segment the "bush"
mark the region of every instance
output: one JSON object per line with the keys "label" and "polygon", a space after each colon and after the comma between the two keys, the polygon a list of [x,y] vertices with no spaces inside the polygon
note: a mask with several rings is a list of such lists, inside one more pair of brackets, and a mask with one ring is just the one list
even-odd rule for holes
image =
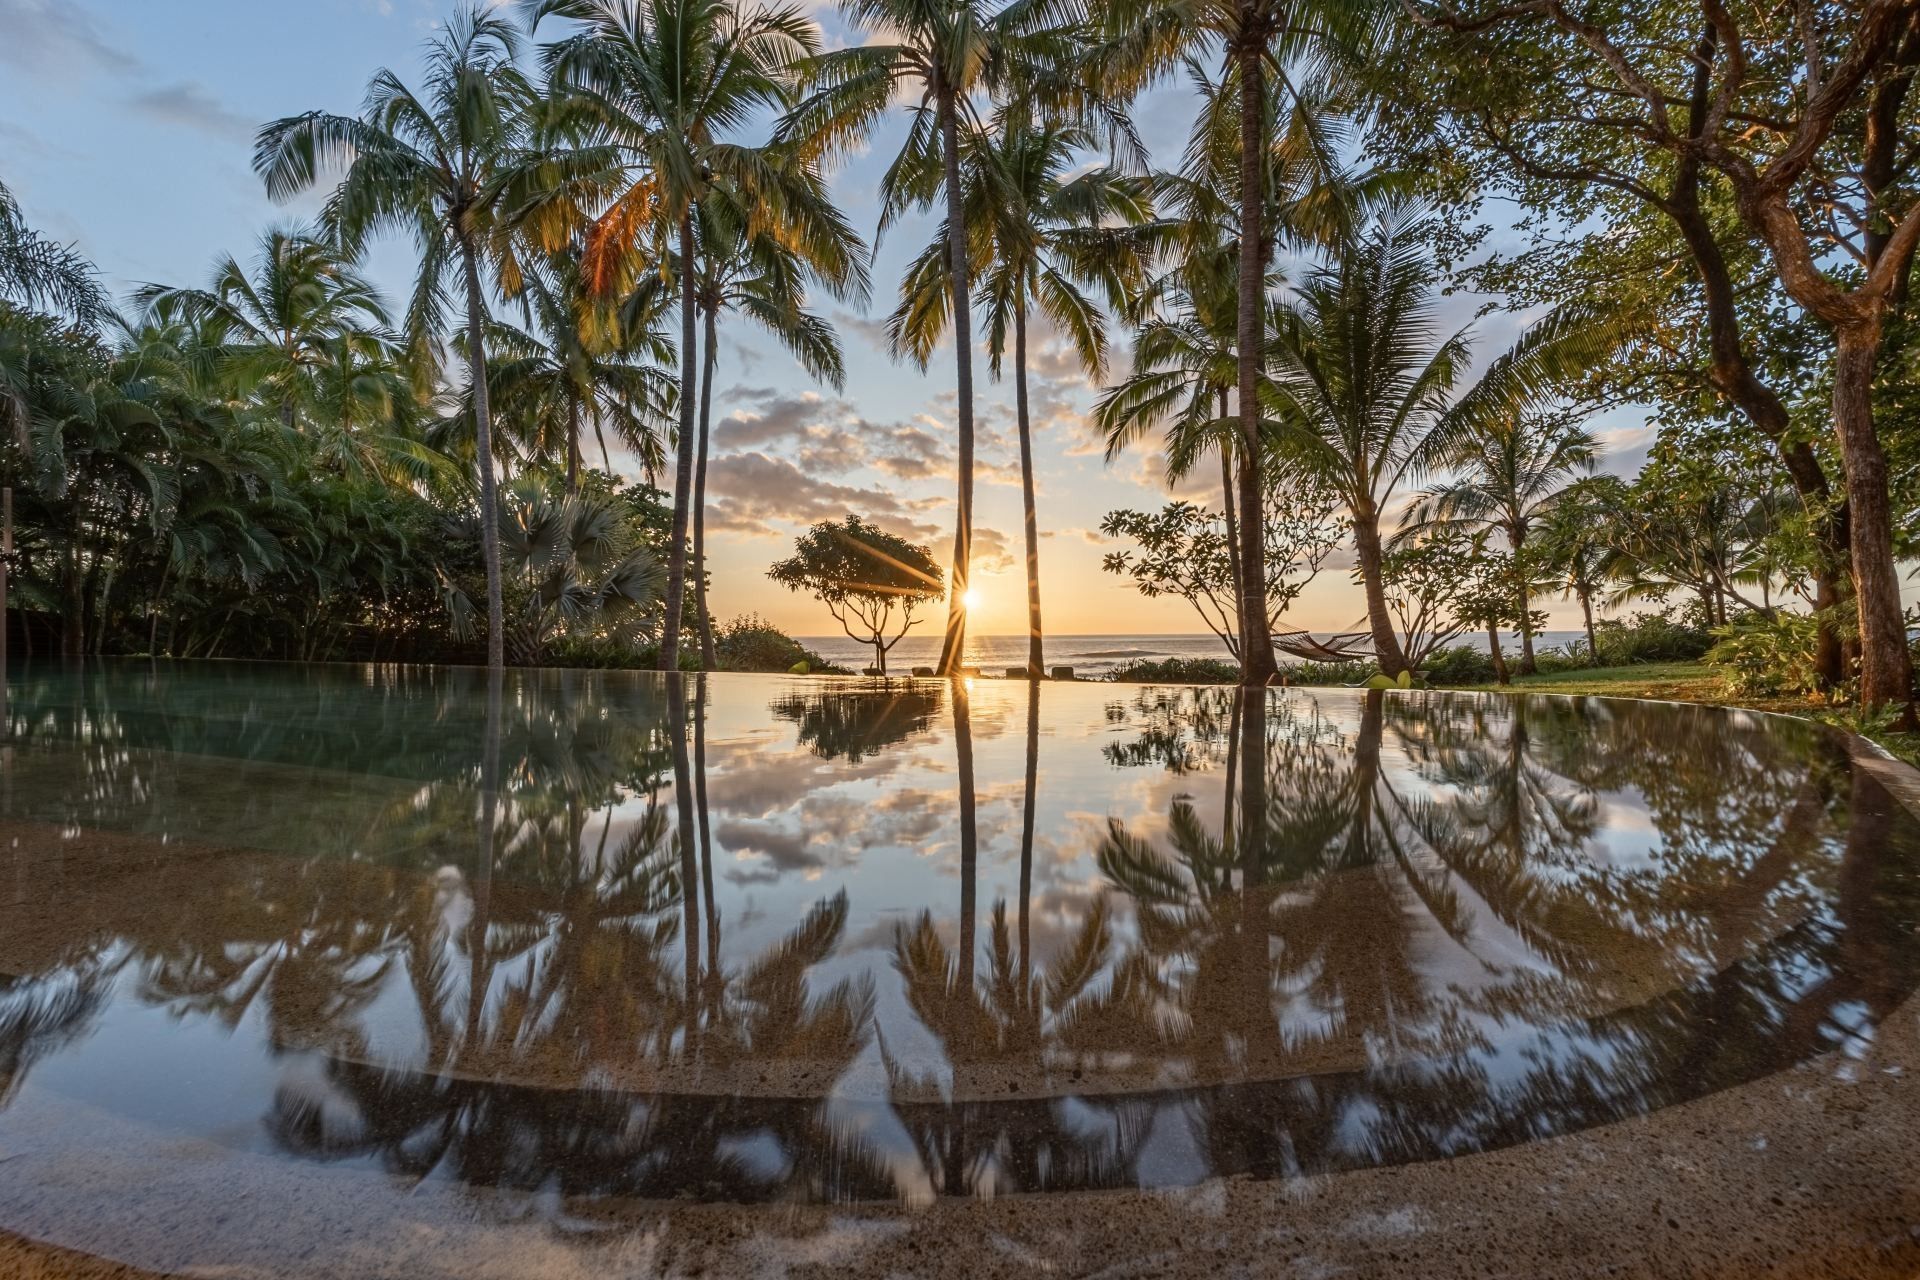
{"label": "bush", "polygon": [[1485,684],[1492,682],[1497,678],[1490,654],[1484,649],[1471,645],[1458,645],[1436,651],[1427,659],[1424,671],[1425,678],[1430,684],[1451,686]]}
{"label": "bush", "polygon": [[1104,677],[1108,680],[1119,683],[1173,684],[1237,684],[1241,678],[1239,665],[1227,660],[1170,658],[1160,660],[1142,659],[1127,663],[1115,668]]}
{"label": "bush", "polygon": [[1714,643],[1712,635],[1705,630],[1676,621],[1665,613],[1637,613],[1627,620],[1607,619],[1599,621],[1595,628],[1600,665],[1608,667],[1652,663],[1696,660],[1704,656]]}
{"label": "bush", "polygon": [[1812,694],[1819,689],[1815,660],[1818,627],[1810,615],[1780,612],[1771,619],[1758,615],[1747,616],[1713,633],[1719,638],[1706,655],[1706,662],[1721,673],[1730,692],[1738,696]]}
{"label": "bush", "polygon": [[721,670],[748,672],[790,672],[799,662],[805,662],[811,674],[851,674],[844,668],[835,666],[757,615],[743,615],[715,629],[715,649]]}
{"label": "bush", "polygon": [[1282,675],[1289,684],[1308,687],[1350,687],[1362,685],[1380,669],[1376,664],[1362,659],[1343,662],[1303,662],[1282,668]]}

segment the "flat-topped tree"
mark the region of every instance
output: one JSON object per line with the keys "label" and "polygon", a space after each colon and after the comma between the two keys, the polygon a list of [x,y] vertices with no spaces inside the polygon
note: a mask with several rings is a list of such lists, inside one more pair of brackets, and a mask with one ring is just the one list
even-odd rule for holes
{"label": "flat-topped tree", "polygon": [[944,593],[943,573],[926,549],[849,514],[843,522],[821,521],[796,540],[795,555],[770,567],[769,576],[789,589],[808,592],[823,602],[850,639],[873,646],[877,671],[885,675],[887,653],[918,620],[913,615],[920,604],[940,600]]}

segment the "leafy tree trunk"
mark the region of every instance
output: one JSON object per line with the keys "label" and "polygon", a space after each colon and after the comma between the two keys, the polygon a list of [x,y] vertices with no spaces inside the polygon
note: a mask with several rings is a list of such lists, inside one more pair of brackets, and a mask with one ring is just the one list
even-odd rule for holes
{"label": "leafy tree trunk", "polygon": [[717,328],[716,309],[708,306],[704,311],[704,347],[692,513],[693,529],[692,540],[694,585],[702,667],[709,671],[717,669],[718,664],[708,599],[704,539],[705,489],[708,463],[711,398],[717,355]]}
{"label": "leafy tree trunk", "polygon": [[497,486],[492,445],[492,430],[484,340],[484,303],[476,247],[468,236],[462,235],[460,243],[467,295],[468,352],[470,387],[474,407],[477,458],[480,477],[480,515],[486,583],[488,627],[487,644],[487,667],[496,670],[504,666],[504,626],[498,520]]}
{"label": "leafy tree trunk", "polygon": [[875,653],[875,668],[881,676],[886,676],[886,647],[877,634],[873,642]]}
{"label": "leafy tree trunk", "polygon": [[949,577],[949,612],[937,669],[944,676],[958,670],[963,656],[967,623],[965,601],[970,575],[974,469],[974,435],[969,267],[958,153],[955,91],[946,85],[944,77],[937,69],[934,84],[942,143],[947,202],[949,285],[956,363],[956,431],[958,490],[953,559]]}
{"label": "leafy tree trunk", "polygon": [[1367,603],[1369,624],[1376,656],[1383,673],[1393,677],[1407,669],[1408,664],[1398,640],[1384,586],[1384,553],[1378,529],[1378,516],[1370,507],[1354,512],[1353,527],[1357,558]]}
{"label": "leafy tree trunk", "polygon": [[[1237,51],[1240,67],[1240,227],[1238,305],[1238,401],[1242,455],[1240,477],[1240,605],[1242,684],[1264,686],[1279,677],[1260,587],[1265,581],[1261,511],[1261,438],[1257,384],[1264,349],[1263,314],[1264,243],[1262,234],[1264,87],[1261,43],[1245,38]],[[1252,6],[1243,0],[1239,7],[1244,21]]]}
{"label": "leafy tree trunk", "polygon": [[1490,657],[1498,684],[1504,686],[1511,684],[1510,673],[1501,646],[1500,636],[1496,624],[1490,620],[1487,624],[1487,633]]}
{"label": "leafy tree trunk", "polygon": [[1912,669],[1892,547],[1893,532],[1886,457],[1874,427],[1871,384],[1880,346],[1880,324],[1838,331],[1834,373],[1834,424],[1846,473],[1854,583],[1862,644],[1860,671],[1862,704],[1871,707],[1890,705],[1904,706],[1903,726],[1914,728]]}
{"label": "leafy tree trunk", "polygon": [[1039,551],[1026,360],[1026,308],[1023,289],[1014,301],[1016,410],[1021,468],[1028,596],[1029,638],[1028,670],[1030,679],[1039,679],[1045,674],[1039,569]]}
{"label": "leafy tree trunk", "polygon": [[677,446],[675,489],[667,590],[658,666],[661,671],[677,671],[688,565],[688,537],[695,448],[695,383],[698,348],[695,323],[694,241],[691,208],[683,211],[680,224],[681,260],[681,364],[679,430]]}
{"label": "leafy tree trunk", "polygon": [[1601,665],[1597,647],[1597,637],[1592,607],[1591,590],[1582,588],[1576,590],[1582,605],[1586,635],[1589,646],[1589,667],[1597,667]]}

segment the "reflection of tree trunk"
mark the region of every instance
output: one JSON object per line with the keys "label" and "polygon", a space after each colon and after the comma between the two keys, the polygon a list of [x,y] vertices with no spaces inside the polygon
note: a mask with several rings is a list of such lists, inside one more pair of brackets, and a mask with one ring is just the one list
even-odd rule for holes
{"label": "reflection of tree trunk", "polygon": [[1020,960],[1020,997],[1024,1000],[1031,984],[1030,906],[1036,814],[1039,726],[1040,684],[1034,680],[1029,686],[1020,871],[1018,921]]}
{"label": "reflection of tree trunk", "polygon": [[481,801],[476,868],[471,885],[472,916],[468,928],[469,975],[468,1004],[464,1038],[468,1047],[477,1043],[482,1034],[481,1026],[490,975],[487,960],[492,875],[499,797],[503,671],[496,665],[487,672],[486,710],[481,765]]}
{"label": "reflection of tree trunk", "polygon": [[669,672],[665,681],[669,724],[668,729],[673,762],[682,894],[687,1031],[691,1037],[697,1020],[701,962],[700,945],[699,889],[693,792],[688,752],[688,730],[684,679],[678,672]]}
{"label": "reflection of tree trunk", "polygon": [[697,688],[693,733],[694,747],[693,770],[701,860],[701,874],[707,929],[707,973],[709,983],[718,983],[720,973],[719,954],[720,947],[719,921],[713,876],[713,854],[710,830],[707,782],[705,719],[708,696],[707,680],[702,677]]}
{"label": "reflection of tree trunk", "polygon": [[691,519],[692,523],[693,581],[703,670],[711,671],[718,667],[710,609],[708,605],[704,534],[705,493],[709,448],[709,429],[712,387],[717,359],[717,329],[715,309],[710,307],[705,310],[703,367]]}
{"label": "reflection of tree trunk", "polygon": [[1016,415],[1022,479],[1024,532],[1028,593],[1029,635],[1028,670],[1030,679],[1039,679],[1044,673],[1043,634],[1039,577],[1039,556],[1031,431],[1028,397],[1026,359],[1026,309],[1023,283],[1017,292],[1014,302],[1015,342]]}
{"label": "reflection of tree trunk", "polygon": [[975,780],[971,733],[969,695],[962,680],[955,679],[952,683],[959,796],[958,800],[961,850],[961,900],[958,944],[959,988],[963,999],[969,999],[973,984],[976,918],[977,825],[975,809]]}
{"label": "reflection of tree trunk", "polygon": [[1230,864],[1235,848],[1233,831],[1235,826],[1236,776],[1240,745],[1239,737],[1243,712],[1243,692],[1237,688],[1230,693],[1230,717],[1221,828],[1224,851]]}

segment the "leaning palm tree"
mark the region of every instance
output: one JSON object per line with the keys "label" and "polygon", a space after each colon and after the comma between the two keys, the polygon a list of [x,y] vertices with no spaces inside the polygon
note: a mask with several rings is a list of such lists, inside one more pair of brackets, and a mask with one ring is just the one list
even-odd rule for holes
{"label": "leaning palm tree", "polygon": [[109,299],[99,283],[96,268],[72,246],[49,240],[26,224],[17,201],[4,183],[0,183],[0,297],[34,307],[46,305],[83,323],[93,323],[110,309]]}
{"label": "leaning palm tree", "polygon": [[[1082,155],[1096,142],[1089,130],[1068,124],[1033,120],[1022,110],[1002,110],[986,132],[969,132],[963,146],[962,205],[969,240],[982,254],[979,297],[986,310],[990,369],[1000,376],[1011,338],[1023,498],[1029,622],[1028,672],[1033,679],[1045,674],[1038,541],[1027,367],[1029,319],[1034,308],[1067,338],[1082,367],[1095,379],[1105,375],[1110,351],[1103,302],[1118,310],[1143,282],[1146,264],[1142,241],[1116,230],[1120,224],[1139,224],[1151,214],[1149,183],[1109,167],[1081,168]],[[949,239],[944,225],[908,269],[900,303],[888,322],[893,347],[924,370],[951,317],[947,264]]]}
{"label": "leaning palm tree", "polygon": [[1388,211],[1370,228],[1350,238],[1331,263],[1311,276],[1279,314],[1272,351],[1272,389],[1279,439],[1297,463],[1335,489],[1349,510],[1376,658],[1387,673],[1407,670],[1387,597],[1381,524],[1403,481],[1442,469],[1477,428],[1548,410],[1567,380],[1611,349],[1612,330],[1578,307],[1565,307],[1534,324],[1470,386],[1461,385],[1472,354],[1468,327],[1443,336],[1437,328],[1436,276],[1425,246],[1427,225],[1420,210],[1406,207]]}
{"label": "leaning palm tree", "polygon": [[1435,525],[1455,527],[1476,534],[1497,530],[1506,540],[1512,557],[1522,643],[1521,674],[1536,672],[1530,591],[1534,574],[1529,535],[1559,499],[1571,474],[1591,469],[1598,449],[1594,438],[1580,426],[1559,415],[1522,415],[1472,421],[1439,460],[1440,465],[1453,469],[1457,475],[1426,490],[1408,516],[1409,528]]}
{"label": "leaning palm tree", "polygon": [[907,138],[882,180],[881,233],[907,209],[929,206],[945,192],[945,271],[956,364],[957,504],[947,623],[937,670],[949,675],[961,664],[966,634],[965,601],[970,580],[975,446],[971,296],[973,271],[961,171],[961,132],[974,123],[974,95],[992,88],[1025,96],[1044,83],[1046,102],[1065,104],[1076,100],[1066,78],[1049,76],[1080,51],[1060,28],[1048,26],[1049,6],[1021,3],[993,12],[980,0],[934,3],[925,0],[842,0],[842,12],[851,22],[881,34],[881,38],[812,58],[802,69],[809,92],[783,122],[779,134],[813,155],[843,154],[864,145],[892,110],[899,89],[918,87]]}
{"label": "leaning palm tree", "polygon": [[722,0],[539,0],[530,7],[533,24],[553,16],[580,24],[582,29],[548,49],[549,77],[568,91],[621,153],[628,175],[626,187],[589,230],[583,268],[592,289],[604,297],[628,288],[643,266],[677,274],[681,303],[681,377],[673,520],[660,666],[677,669],[684,609],[691,503],[694,480],[699,208],[719,197],[750,213],[753,230],[774,229],[838,271],[847,269],[855,241],[805,157],[735,139],[741,128],[761,114],[791,106],[797,87],[797,64],[818,52],[818,29],[795,5],[737,6]]}
{"label": "leaning palm tree", "polygon": [[515,28],[489,9],[457,13],[427,47],[425,93],[417,93],[387,69],[374,76],[360,117],[314,111],[277,120],[260,131],[254,164],[271,197],[284,200],[314,186],[329,171],[342,175],[322,215],[327,228],[350,254],[380,231],[406,229],[413,234],[422,259],[405,329],[422,364],[439,324],[448,276],[458,280],[464,294],[469,388],[473,401],[479,481],[479,510],[487,587],[488,664],[497,668],[504,663],[497,491],[485,343],[488,309],[484,271],[491,269],[510,291],[521,279],[517,231],[535,222],[548,232],[572,219],[605,179],[606,154],[593,148],[558,149],[544,146],[542,97],[516,63],[520,38]]}
{"label": "leaning palm tree", "polygon": [[1618,477],[1601,475],[1581,479],[1566,487],[1548,512],[1540,534],[1545,557],[1562,589],[1562,596],[1574,594],[1581,603],[1588,646],[1588,665],[1601,666],[1593,610],[1594,597],[1611,579],[1621,554],[1616,546],[1618,514],[1629,501],[1625,484]]}

